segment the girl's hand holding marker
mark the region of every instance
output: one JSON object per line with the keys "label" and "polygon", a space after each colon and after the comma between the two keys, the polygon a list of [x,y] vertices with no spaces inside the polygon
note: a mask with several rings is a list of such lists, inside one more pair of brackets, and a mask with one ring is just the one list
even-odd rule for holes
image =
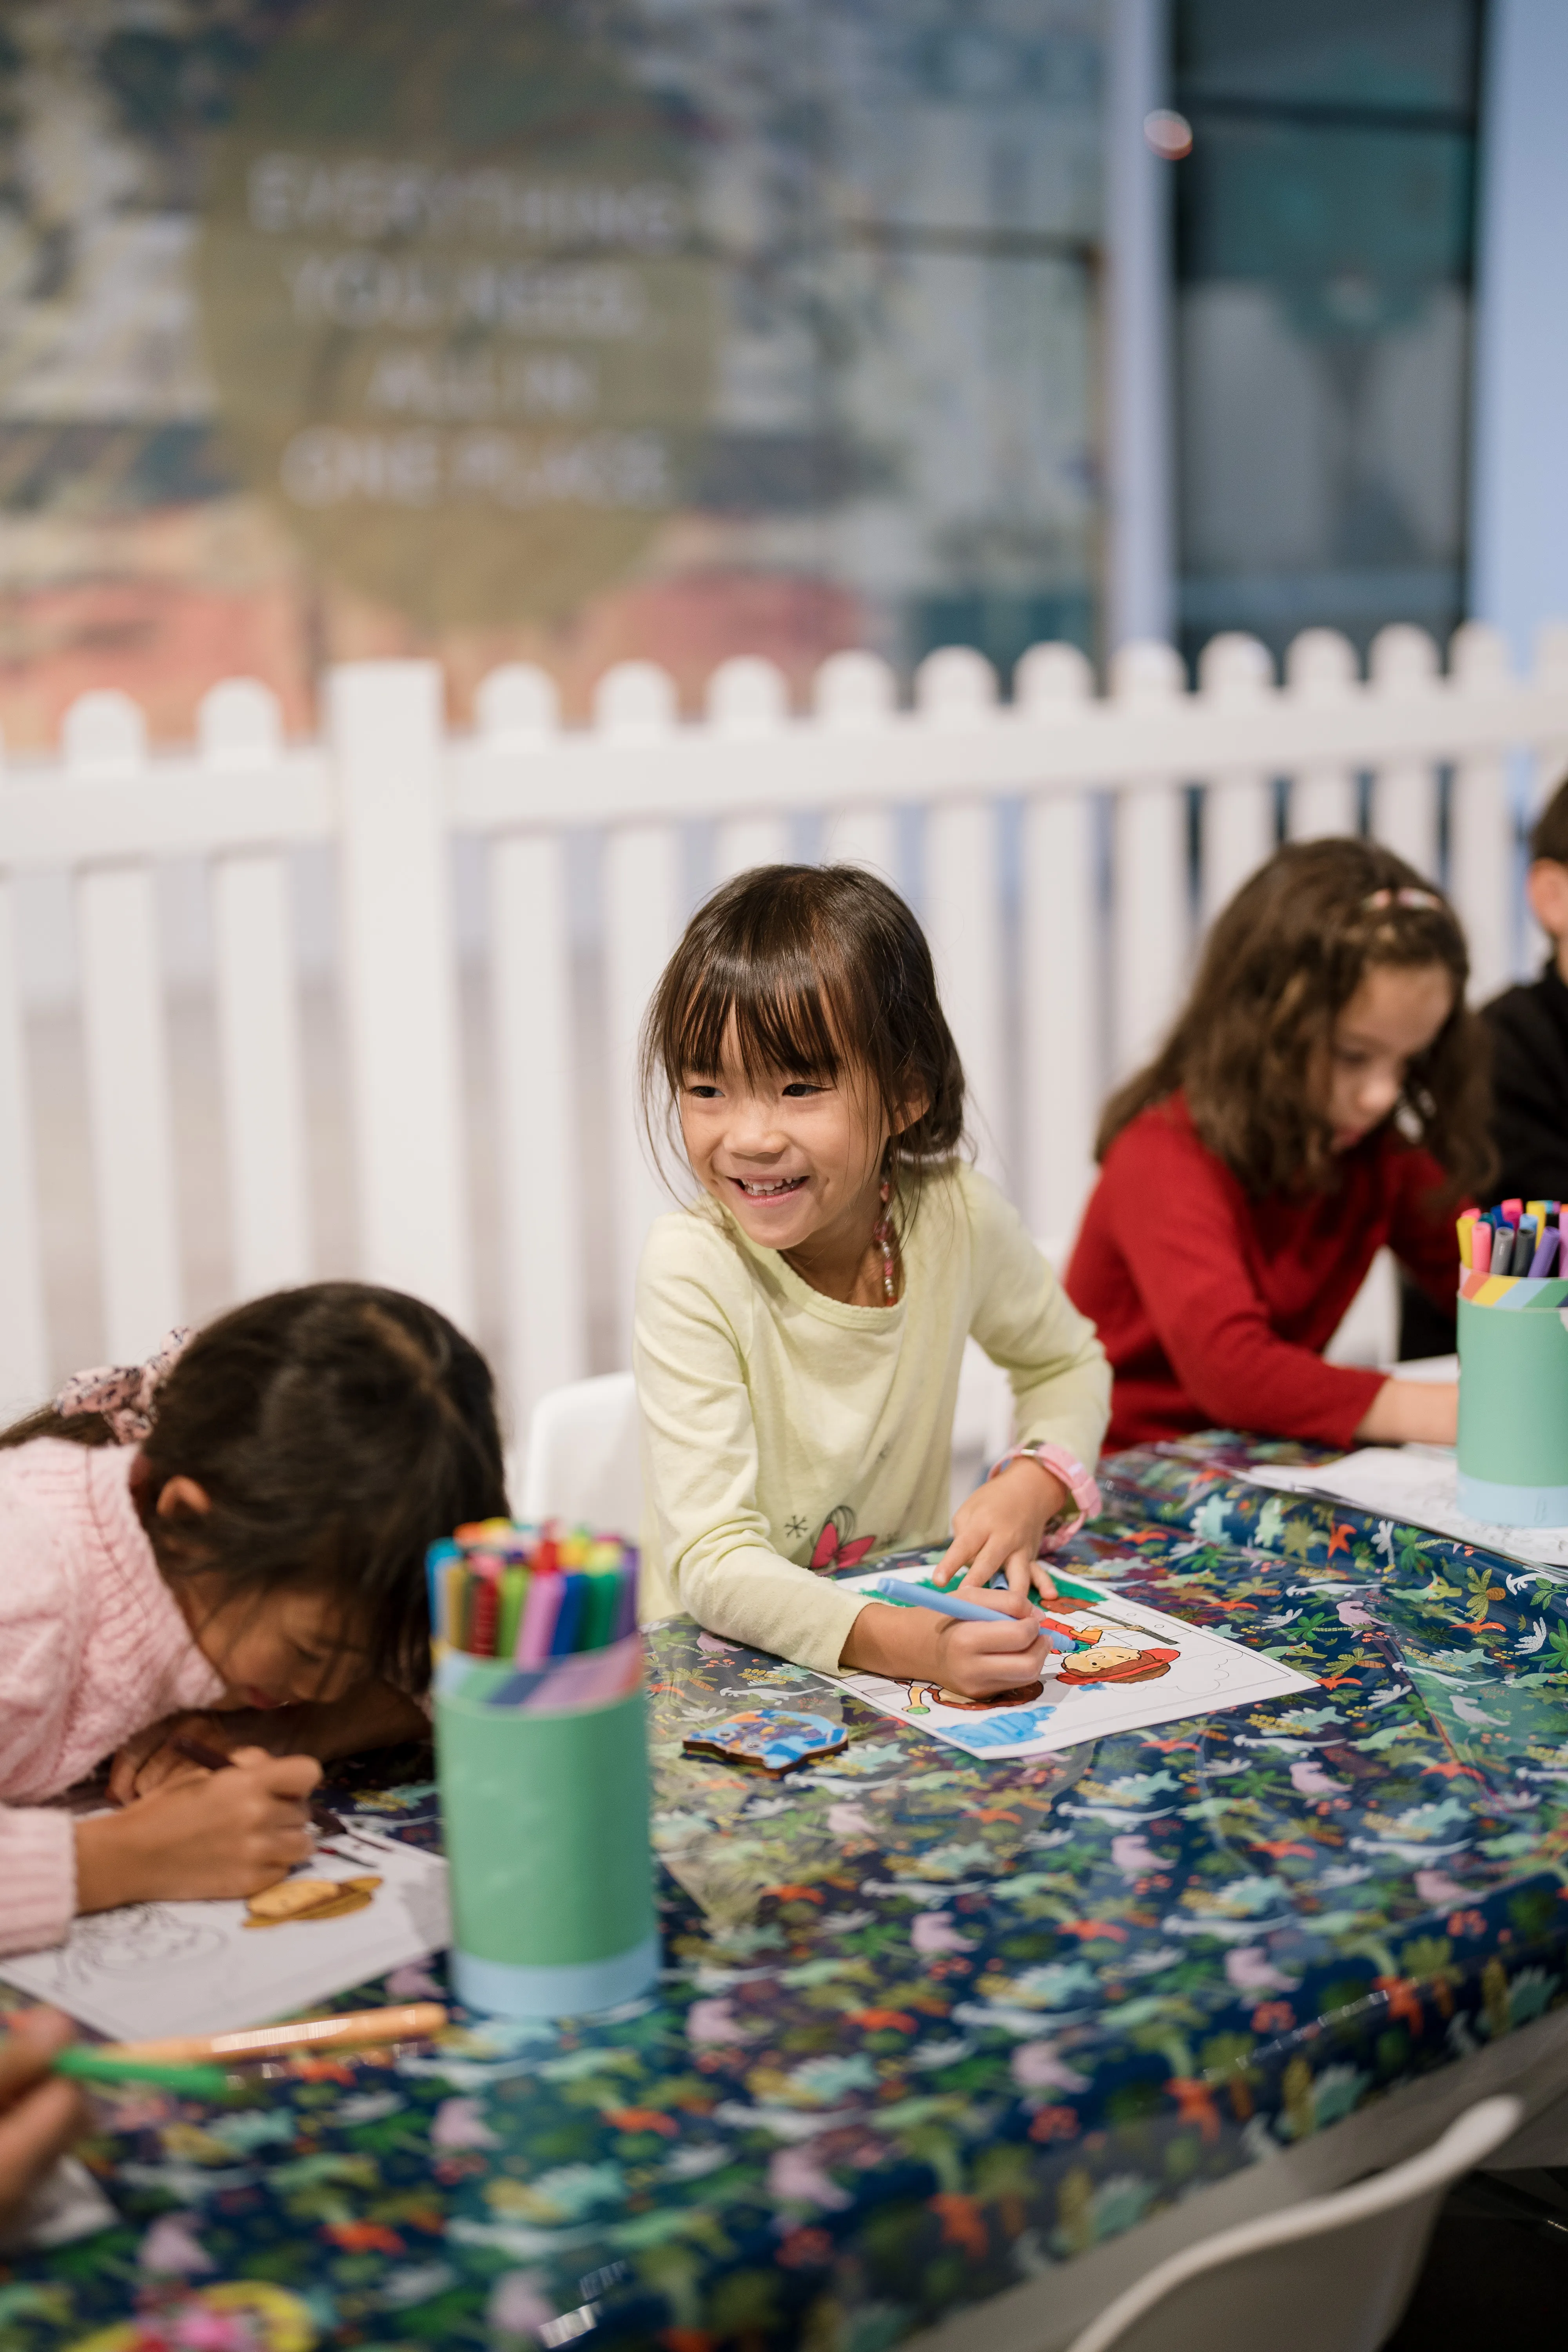
{"label": "girl's hand holding marker", "polygon": [[308,1800],[322,1776],[320,1762],[304,1755],[277,1758],[258,1748],[237,1751],[230,1770],[195,1772],[188,1779],[171,1782],[118,1812],[90,1818],[77,1824],[78,1910],[93,1911],[140,1901],[248,1896],[275,1883],[309,1857],[313,1846]]}
{"label": "girl's hand holding marker", "polygon": [[856,1668],[900,1680],[912,1677],[975,1697],[990,1696],[1038,1679],[1050,1649],[1026,1599],[1012,1591],[986,1591],[983,1605],[971,1599],[974,1588],[967,1586],[949,1598],[976,1610],[974,1617],[952,1616],[911,1591],[908,1600],[888,1604],[873,1601],[857,1620],[854,1633]]}
{"label": "girl's hand holding marker", "polygon": [[50,2072],[55,2059],[73,2042],[73,2030],[67,2018],[42,2007],[0,2018],[0,2221],[4,2221],[61,2152],[88,2126],[84,2101],[75,2084]]}

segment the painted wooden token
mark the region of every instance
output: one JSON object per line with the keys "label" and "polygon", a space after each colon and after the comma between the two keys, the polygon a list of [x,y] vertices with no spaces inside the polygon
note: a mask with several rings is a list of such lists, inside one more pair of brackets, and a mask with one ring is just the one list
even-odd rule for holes
{"label": "painted wooden token", "polygon": [[824,1717],[773,1708],[749,1709],[688,1735],[682,1744],[686,1753],[707,1756],[777,1777],[837,1752],[848,1743],[847,1728]]}

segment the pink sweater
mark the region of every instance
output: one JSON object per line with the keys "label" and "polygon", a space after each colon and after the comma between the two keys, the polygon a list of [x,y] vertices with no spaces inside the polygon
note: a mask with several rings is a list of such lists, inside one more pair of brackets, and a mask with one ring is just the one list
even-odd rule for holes
{"label": "pink sweater", "polygon": [[134,1447],[89,1448],[43,1438],[0,1454],[0,1954],[36,1949],[63,1941],[77,1909],[73,1822],[64,1811],[26,1810],[70,1787],[129,1737],[175,1710],[210,1706],[224,1686],[192,1640],[185,1622],[159,1570],[128,1490]]}

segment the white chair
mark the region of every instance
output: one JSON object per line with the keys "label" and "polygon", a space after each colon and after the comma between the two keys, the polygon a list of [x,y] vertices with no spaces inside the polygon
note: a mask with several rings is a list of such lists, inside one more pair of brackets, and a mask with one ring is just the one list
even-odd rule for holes
{"label": "white chair", "polygon": [[1371,1368],[1385,1367],[1397,1358],[1400,1328],[1400,1299],[1397,1265],[1390,1249],[1378,1251],[1361,1286],[1324,1350],[1325,1360],[1337,1365]]}
{"label": "white chair", "polygon": [[633,1373],[625,1371],[587,1379],[548,1391],[536,1404],[530,1423],[516,1507],[522,1520],[535,1523],[551,1518],[637,1539],[642,1510],[639,1424]]}
{"label": "white chair", "polygon": [[1458,2118],[1429,2149],[1353,2187],[1225,2231],[1164,2262],[1118,2299],[1076,2338],[1069,2352],[1375,2352],[1395,2327],[1412,2292],[1443,2194],[1454,2180],[1477,2167],[1516,2131],[1523,2112],[1520,2100],[1500,2095],[1481,2101]]}

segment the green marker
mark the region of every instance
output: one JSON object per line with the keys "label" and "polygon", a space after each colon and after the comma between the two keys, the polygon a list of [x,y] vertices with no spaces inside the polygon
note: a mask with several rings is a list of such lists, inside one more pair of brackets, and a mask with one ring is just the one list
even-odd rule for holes
{"label": "green marker", "polygon": [[529,1578],[526,1569],[509,1565],[500,1578],[497,1627],[494,1655],[498,1659],[513,1660],[528,1589]]}
{"label": "green marker", "polygon": [[195,2097],[216,2099],[226,2096],[231,2087],[227,2074],[220,2067],[168,2063],[117,2056],[109,2052],[85,2045],[69,2045],[51,2060],[52,2072],[90,2084],[108,2084],[142,2083]]}

